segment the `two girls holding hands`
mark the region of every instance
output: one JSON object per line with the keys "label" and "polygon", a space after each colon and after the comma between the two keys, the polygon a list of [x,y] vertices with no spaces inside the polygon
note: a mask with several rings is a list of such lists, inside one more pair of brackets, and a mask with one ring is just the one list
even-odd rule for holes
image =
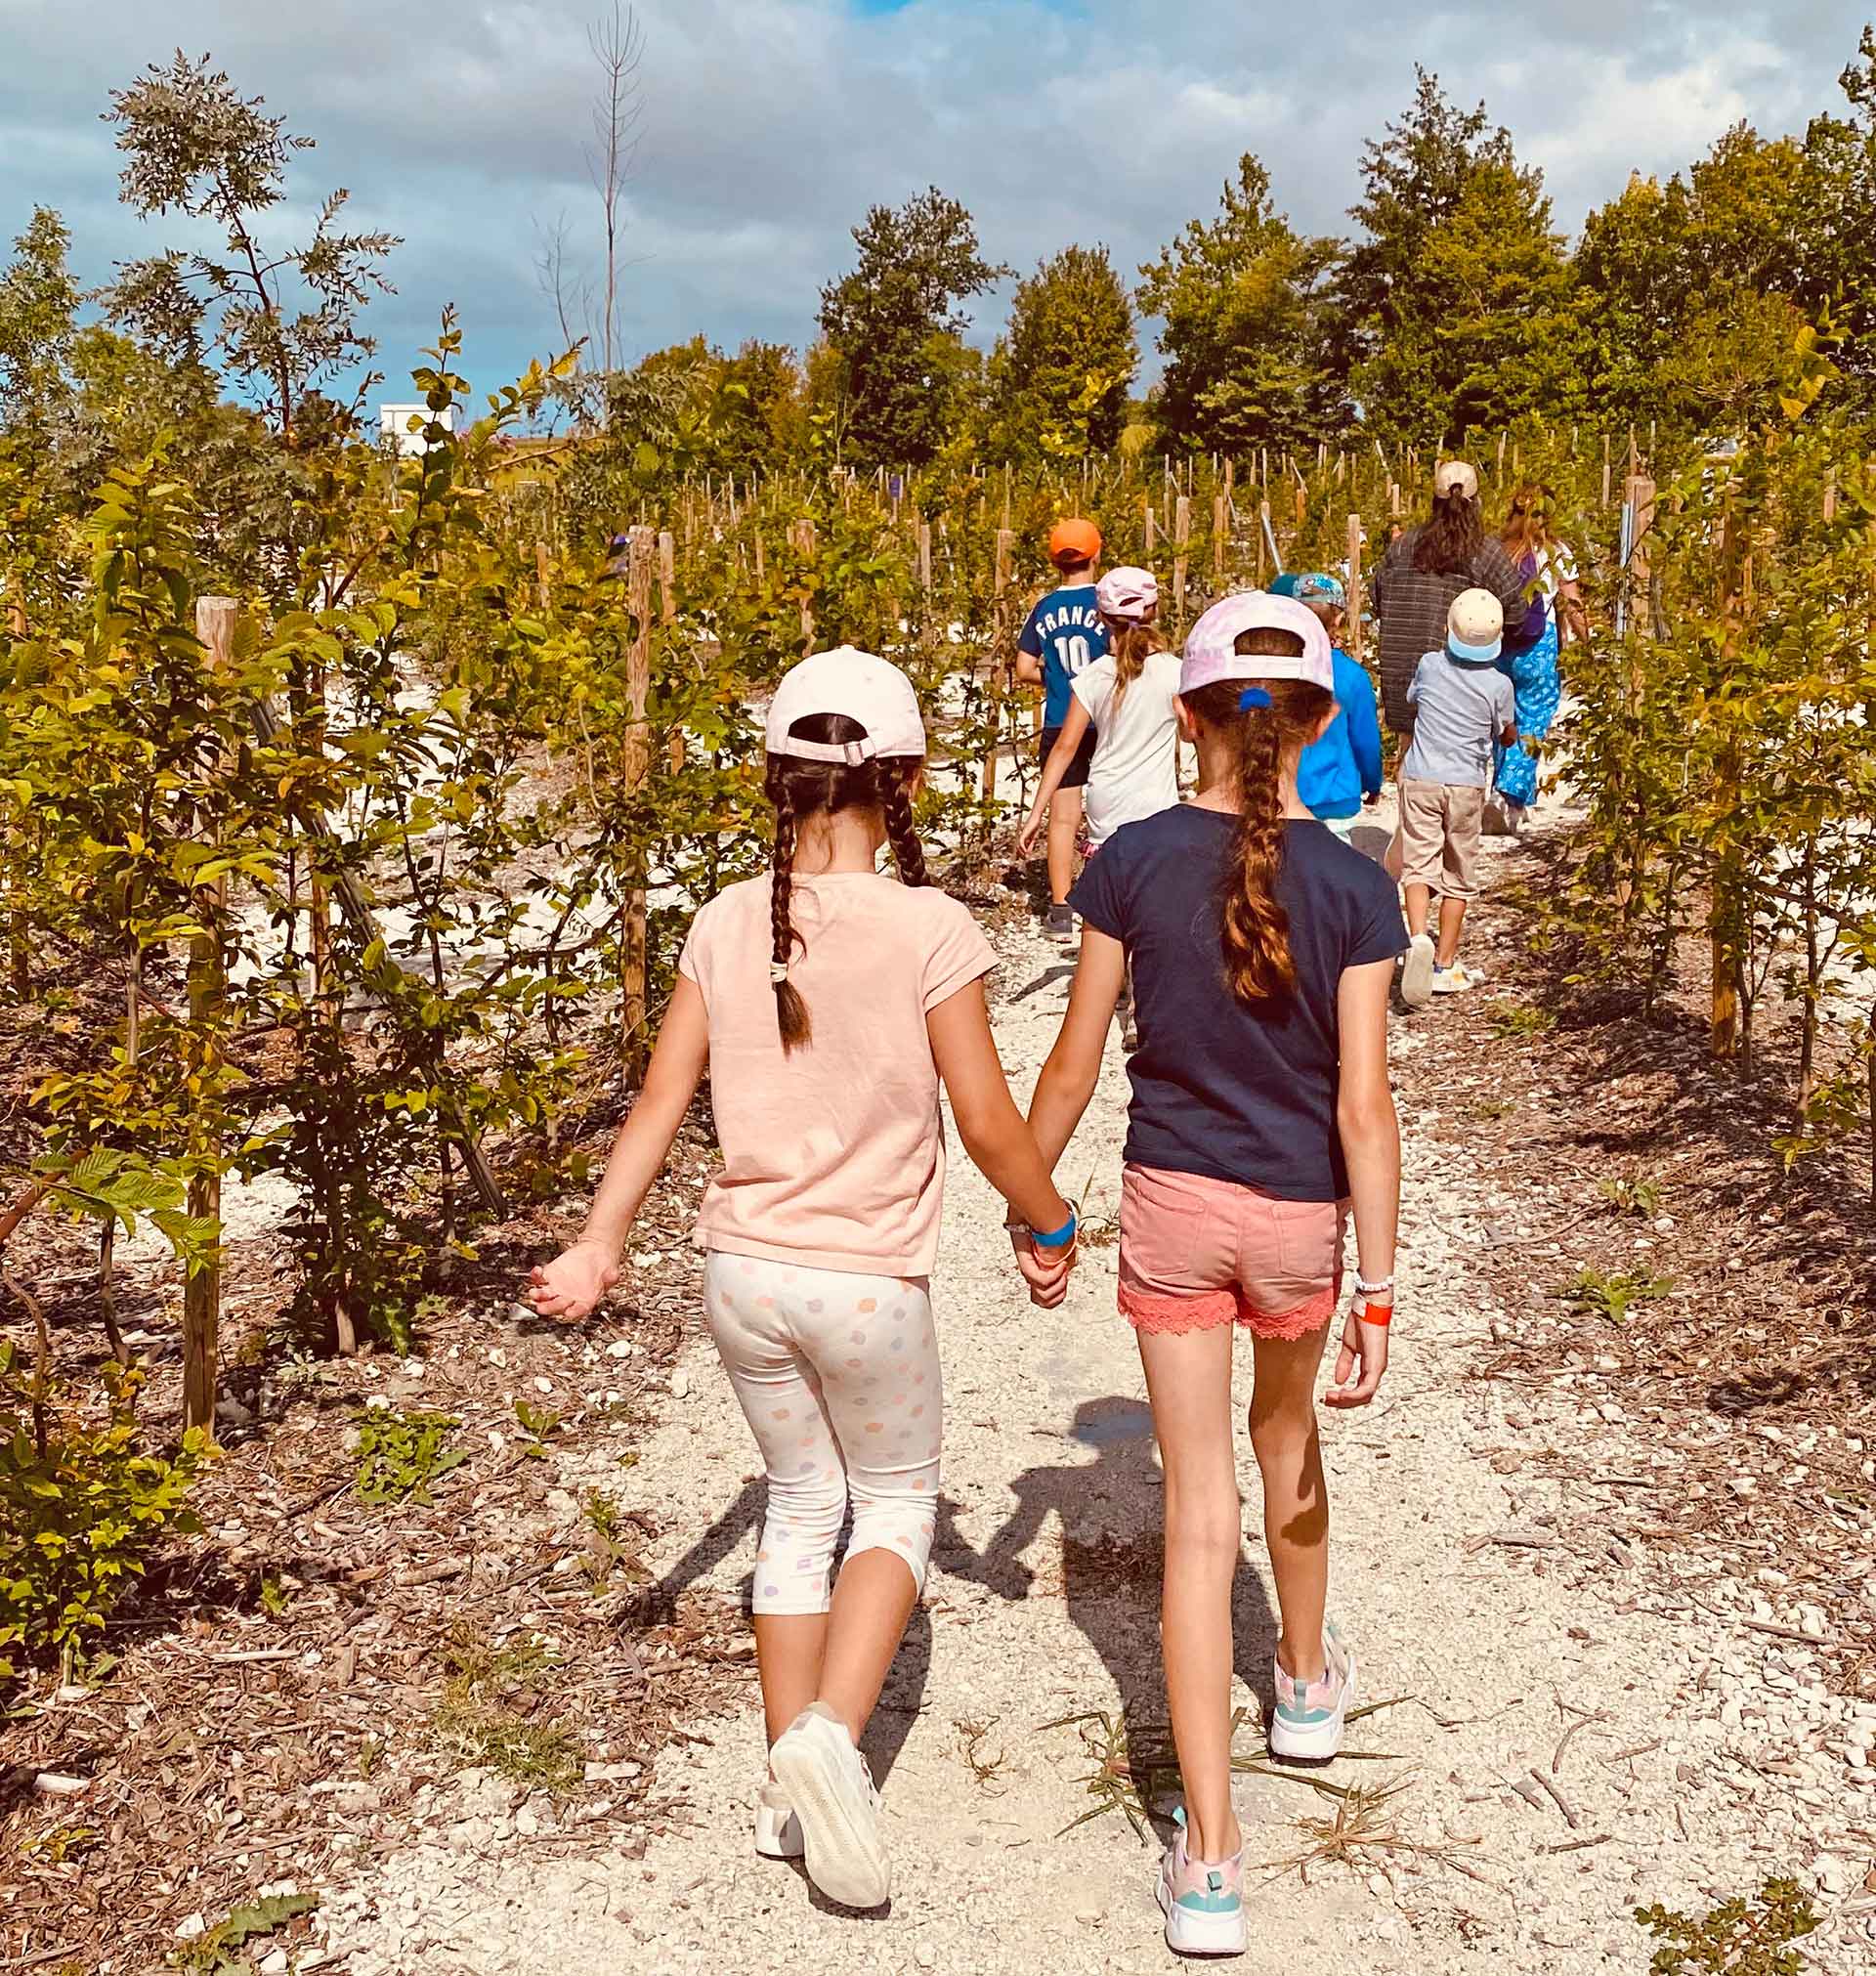
{"label": "two girls holding hands", "polygon": [[[1343,1227],[1353,1205],[1362,1303],[1343,1330],[1329,1403],[1366,1404],[1386,1363],[1399,1152],[1386,1061],[1386,992],[1406,935],[1386,875],[1312,820],[1295,795],[1297,758],[1334,716],[1330,649],[1315,616],[1292,601],[1248,594],[1215,605],[1192,631],[1170,710],[1201,765],[1198,797],[1116,826],[1072,894],[1086,929],[1068,1012],[1025,1124],[1011,1099],[990,1032],[982,979],[996,959],[964,908],[928,886],[910,810],[923,767],[924,735],[910,682],[884,662],[845,648],[805,661],[785,678],[769,713],[767,786],[778,818],[771,877],[729,888],[698,913],[643,1093],[618,1138],[582,1239],[535,1274],[531,1297],[543,1314],[584,1316],[616,1279],[624,1237],[707,1067],[725,1165],[700,1211],[707,1323],[766,1462],[769,1496],[752,1603],[771,1760],[756,1811],[759,1851],[797,1854],[828,1897],[860,1908],[885,1900],[891,1882],[874,1791],[857,1746],[924,1579],[939,1488],[940,1379],[929,1291],[945,1170],[937,1088],[944,1083],[964,1150],[1008,1202],[1017,1260],[1038,1305],[1060,1304],[1075,1252],[1076,1216],[1049,1176],[1093,1092],[1107,1022],[1131,966],[1140,1021],[1121,1214],[1120,1305],[1138,1336],[1166,1476],[1164,1656],[1186,1802],[1158,1890],[1173,1949],[1206,1955],[1243,1953],[1242,1843],[1229,1795],[1230,1586],[1240,1543],[1228,1380],[1234,1328],[1250,1330],[1257,1363],[1251,1427],[1281,1610],[1272,1753],[1324,1760],[1338,1750],[1356,1670],[1326,1621],[1327,1500],[1313,1407],[1314,1381],[1341,1291]],[[831,1553],[850,1499],[853,1535],[830,1594]],[[1161,690],[1149,652],[1121,696]],[[874,871],[890,843],[899,881]]]}

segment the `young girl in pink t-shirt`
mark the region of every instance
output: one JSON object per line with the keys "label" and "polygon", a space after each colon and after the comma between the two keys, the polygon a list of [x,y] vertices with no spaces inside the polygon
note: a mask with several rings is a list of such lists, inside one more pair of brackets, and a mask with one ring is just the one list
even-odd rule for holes
{"label": "young girl in pink t-shirt", "polygon": [[[730,886],[697,914],[644,1088],[615,1145],[581,1239],[532,1277],[531,1302],[545,1315],[583,1317],[618,1278],[618,1258],[707,1065],[723,1169],[707,1190],[699,1219],[707,1324],[766,1463],[769,1494],[751,1599],[771,1762],[757,1804],[756,1849],[775,1858],[804,1854],[807,1873],[831,1900],[865,1909],[887,1899],[890,1873],[872,1779],[857,1747],[921,1588],[933,1533],[940,1478],[942,1385],[927,1283],[937,1248],[946,1152],[938,1103],[941,1078],[966,1153],[1011,1204],[1018,1260],[1038,1303],[1059,1303],[1074,1255],[1075,1222],[1009,1094],[991,1035],[982,979],[996,959],[964,907],[928,885],[911,808],[925,762],[923,723],[910,681],[883,660],[845,647],[805,660],[784,678],[768,714],[766,790],[778,817],[770,877]],[[854,1526],[831,1598],[831,1556],[851,1498]],[[890,842],[899,879],[875,873],[878,851]]]}

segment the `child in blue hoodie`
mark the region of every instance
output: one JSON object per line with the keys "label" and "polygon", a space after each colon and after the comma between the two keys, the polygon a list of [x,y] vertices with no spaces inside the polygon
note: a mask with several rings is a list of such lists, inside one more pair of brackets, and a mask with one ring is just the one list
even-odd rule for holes
{"label": "child in blue hoodie", "polygon": [[1270,584],[1271,593],[1291,596],[1310,609],[1322,623],[1332,644],[1337,713],[1325,733],[1301,753],[1298,774],[1298,796],[1313,815],[1344,838],[1362,806],[1377,801],[1383,783],[1383,756],[1375,689],[1365,668],[1343,650],[1338,642],[1344,619],[1345,595],[1343,583],[1332,575],[1315,573],[1279,575]]}

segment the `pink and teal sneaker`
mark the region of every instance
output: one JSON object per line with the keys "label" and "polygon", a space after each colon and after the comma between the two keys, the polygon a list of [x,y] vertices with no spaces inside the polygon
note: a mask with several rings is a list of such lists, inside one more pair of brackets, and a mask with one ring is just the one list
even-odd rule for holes
{"label": "pink and teal sneaker", "polygon": [[1306,1683],[1297,1681],[1277,1662],[1275,1666],[1276,1706],[1267,1739],[1272,1756],[1303,1762],[1328,1762],[1341,1752],[1346,1718],[1355,1696],[1356,1664],[1354,1654],[1343,1646],[1332,1625],[1325,1625],[1324,1640],[1327,1664],[1323,1675]]}
{"label": "pink and teal sneaker", "polygon": [[1243,1852],[1216,1864],[1190,1860],[1187,1855],[1185,1818],[1182,1807],[1173,1814],[1177,1831],[1162,1862],[1157,1897],[1166,1918],[1164,1939],[1176,1954],[1195,1956],[1228,1956],[1246,1954],[1247,1932],[1242,1894]]}

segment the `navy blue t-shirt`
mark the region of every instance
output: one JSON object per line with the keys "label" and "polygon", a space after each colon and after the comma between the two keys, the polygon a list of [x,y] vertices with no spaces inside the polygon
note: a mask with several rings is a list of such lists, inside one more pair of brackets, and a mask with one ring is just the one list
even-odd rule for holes
{"label": "navy blue t-shirt", "polygon": [[1187,803],[1121,828],[1087,864],[1069,900],[1088,925],[1125,943],[1131,964],[1139,1045],[1129,1065],[1133,1094],[1124,1157],[1145,1166],[1223,1180],[1296,1201],[1333,1201],[1347,1194],[1347,1179],[1336,1119],[1339,1067],[1338,987],[1343,969],[1401,955],[1408,940],[1394,885],[1382,869],[1316,821],[1287,821],[1276,893],[1287,912],[1298,992],[1282,1004],[1257,1009],[1237,1000],[1226,982],[1220,945],[1220,897],[1237,819]]}
{"label": "navy blue t-shirt", "polygon": [[1044,726],[1047,729],[1061,728],[1068,716],[1073,678],[1093,662],[1107,656],[1108,642],[1106,627],[1098,610],[1096,589],[1092,583],[1066,586],[1045,596],[1034,606],[1018,638],[1018,651],[1042,660],[1045,691]]}

